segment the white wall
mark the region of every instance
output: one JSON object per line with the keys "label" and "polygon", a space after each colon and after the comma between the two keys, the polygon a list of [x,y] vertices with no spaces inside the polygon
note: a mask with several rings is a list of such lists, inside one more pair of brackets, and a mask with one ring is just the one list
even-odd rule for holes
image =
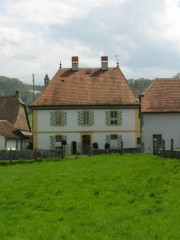
{"label": "white wall", "polygon": [[144,148],[145,152],[152,152],[153,150],[153,134],[161,134],[163,139],[165,140],[166,149],[170,149],[171,139],[174,139],[174,147],[176,148],[180,147],[180,113],[152,113],[150,114],[143,114],[142,138],[142,140],[143,144],[144,142]]}
{"label": "white wall", "polygon": [[[99,130],[104,131],[109,130],[109,126],[106,126],[105,121],[105,110],[93,110],[93,109],[90,111],[94,111],[94,119],[95,125],[90,127],[86,127],[78,126],[77,121],[78,123],[78,111],[83,111],[81,110],[66,110],[67,114],[67,126],[62,127],[58,127],[50,126],[50,115],[51,111],[45,110],[38,111],[38,117],[37,115],[38,123],[38,130],[39,132],[44,131],[68,131],[78,131],[83,130],[88,132],[90,128],[93,131],[97,131]],[[115,126],[111,126],[112,131],[113,130],[134,130],[135,128],[135,110],[133,109],[128,109],[126,110],[122,110],[122,125],[117,127]]]}
{"label": "white wall", "polygon": [[50,126],[50,119],[51,111],[47,110],[43,110],[37,111],[37,123],[38,127],[37,136],[37,148],[42,149],[50,149],[50,136],[61,135],[67,136],[68,152],[71,153],[71,145],[72,141],[76,141],[77,145],[81,145],[81,138],[83,134],[85,135],[87,134],[91,136],[91,143],[98,142],[99,148],[104,148],[106,141],[106,135],[116,134],[118,135],[122,135],[122,139],[124,143],[124,148],[132,148],[136,147],[135,120],[135,109],[120,110],[122,111],[122,125],[118,126],[106,126],[106,110],[99,110],[95,109],[95,110],[91,109],[94,113],[94,125],[86,127],[82,126],[78,126],[78,112],[83,110],[66,110],[67,114],[67,126],[62,127],[56,126]]}
{"label": "white wall", "polygon": [[5,138],[4,137],[0,135],[0,149],[4,149],[5,147]]}

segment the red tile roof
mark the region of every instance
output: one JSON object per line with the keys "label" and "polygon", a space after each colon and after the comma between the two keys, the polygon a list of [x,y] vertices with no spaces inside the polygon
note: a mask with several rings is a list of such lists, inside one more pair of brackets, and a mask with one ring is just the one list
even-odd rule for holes
{"label": "red tile roof", "polygon": [[119,68],[109,68],[108,70],[104,71],[99,68],[89,68],[87,69],[83,68],[79,68],[78,71],[73,71],[70,69],[63,68],[58,70],[58,71],[42,94],[31,106],[51,106],[84,105],[139,105],[130,89],[128,84]]}
{"label": "red tile roof", "polygon": [[16,128],[10,123],[6,120],[0,120],[0,135],[1,135],[8,138],[15,139],[25,139],[29,138],[27,137],[23,134],[22,135],[21,131]]}
{"label": "red tile roof", "polygon": [[144,112],[150,113],[151,112],[180,112],[180,79],[178,78],[156,78],[152,83],[142,94],[141,101],[142,107],[141,111]]}
{"label": "red tile roof", "polygon": [[10,123],[12,124],[18,129],[26,131],[30,131],[30,128],[29,123],[27,117],[27,113],[25,107],[25,105],[15,96],[0,96],[0,120],[6,120]]}

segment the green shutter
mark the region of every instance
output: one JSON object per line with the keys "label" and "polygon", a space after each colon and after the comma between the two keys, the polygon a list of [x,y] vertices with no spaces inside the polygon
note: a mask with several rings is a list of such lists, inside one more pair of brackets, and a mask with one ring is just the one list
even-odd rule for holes
{"label": "green shutter", "polygon": [[109,145],[111,140],[109,139],[111,139],[111,135],[106,135],[106,143],[109,143]]}
{"label": "green shutter", "polygon": [[62,139],[66,141],[67,141],[67,135],[64,135]]}
{"label": "green shutter", "polygon": [[50,126],[54,126],[55,124],[55,112],[51,112],[50,115]]}
{"label": "green shutter", "polygon": [[67,112],[62,112],[62,124],[63,126],[67,126]]}
{"label": "green shutter", "polygon": [[55,136],[50,136],[50,147],[51,149],[55,149]]}
{"label": "green shutter", "polygon": [[106,126],[109,126],[111,122],[111,115],[110,111],[106,111],[105,114],[105,118]]}
{"label": "green shutter", "polygon": [[78,126],[82,126],[82,112],[80,110],[78,113]]}
{"label": "green shutter", "polygon": [[122,111],[118,111],[117,114],[117,123],[118,125],[122,125]]}
{"label": "green shutter", "polygon": [[118,148],[121,148],[122,139],[122,135],[118,135],[117,138],[117,142],[118,140],[117,145],[118,143]]}
{"label": "green shutter", "polygon": [[90,111],[90,125],[93,126],[94,126],[94,111]]}

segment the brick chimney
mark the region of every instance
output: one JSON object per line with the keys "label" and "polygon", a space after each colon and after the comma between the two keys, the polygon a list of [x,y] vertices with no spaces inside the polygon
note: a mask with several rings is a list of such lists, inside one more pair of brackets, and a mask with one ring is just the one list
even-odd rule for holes
{"label": "brick chimney", "polygon": [[101,69],[104,71],[108,70],[108,56],[102,56],[101,59]]}
{"label": "brick chimney", "polygon": [[136,98],[140,97],[139,96],[139,86],[137,81],[134,82],[133,93]]}
{"label": "brick chimney", "polygon": [[16,98],[20,99],[20,91],[18,89],[16,92]]}
{"label": "brick chimney", "polygon": [[48,74],[46,74],[44,80],[44,86],[47,87],[47,85],[48,85],[50,80],[49,79]]}
{"label": "brick chimney", "polygon": [[78,71],[78,56],[73,56],[72,59],[72,71]]}

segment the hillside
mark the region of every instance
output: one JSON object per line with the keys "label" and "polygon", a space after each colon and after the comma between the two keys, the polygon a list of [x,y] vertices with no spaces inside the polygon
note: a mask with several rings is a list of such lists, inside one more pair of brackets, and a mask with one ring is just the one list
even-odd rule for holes
{"label": "hillside", "polygon": [[118,240],[122,239],[127,240],[142,239],[149,240],[155,239],[164,240],[172,239],[174,240],[179,239],[180,234],[179,221],[180,206],[179,204],[180,194],[179,190],[180,186],[180,162],[177,160],[162,159],[158,157],[146,154],[127,154],[123,155],[105,155],[83,158],[69,159],[62,161],[50,161],[39,163],[19,165],[0,166],[0,174],[1,178],[0,185],[0,239],[13,240],[18,239],[35,240],[39,239],[54,240],[64,239],[79,240],[92,240],[96,239],[101,240],[109,239]]}
{"label": "hillside", "polygon": [[[20,92],[21,99],[27,106],[31,104],[33,101],[33,96],[32,89],[33,89],[32,85],[22,83],[21,81],[15,78],[9,78],[4,76],[0,76],[0,95],[3,96],[11,96],[15,95],[16,91],[19,90]],[[43,87],[41,86],[35,86],[35,91],[42,91]],[[37,93],[36,95],[36,99],[38,97]]]}

